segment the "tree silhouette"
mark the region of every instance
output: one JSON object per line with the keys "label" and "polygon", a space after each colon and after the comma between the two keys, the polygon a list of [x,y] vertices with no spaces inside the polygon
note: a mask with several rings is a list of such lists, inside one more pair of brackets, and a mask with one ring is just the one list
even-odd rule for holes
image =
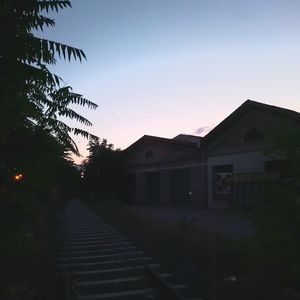
{"label": "tree silhouette", "polygon": [[122,163],[122,151],[119,149],[114,149],[114,146],[105,139],[91,138],[88,147],[89,155],[87,159],[83,164],[84,174],[84,189],[86,194],[97,194],[102,196],[115,196],[119,194],[121,190],[122,174],[122,169],[121,171]]}
{"label": "tree silhouette", "polygon": [[0,6],[1,31],[0,62],[0,91],[1,95],[0,126],[0,143],[5,143],[12,132],[24,127],[34,130],[38,128],[53,136],[65,147],[66,151],[71,151],[78,154],[78,148],[69,134],[80,135],[86,138],[92,137],[90,133],[82,129],[70,127],[59,118],[64,117],[73,119],[87,126],[92,125],[88,120],[70,108],[71,104],[85,106],[94,109],[98,106],[79,94],[73,92],[71,86],[63,86],[64,82],[59,76],[49,71],[48,66],[55,64],[57,59],[63,58],[69,61],[73,59],[81,61],[86,58],[82,50],[57,42],[37,37],[32,33],[33,29],[42,31],[46,27],[55,27],[55,21],[41,14],[45,12],[58,11],[64,8],[71,7],[70,1],[39,0],[2,0]]}
{"label": "tree silhouette", "polygon": [[[61,118],[73,119],[84,125],[92,125],[88,120],[73,110],[70,106],[86,106],[94,110],[98,105],[73,92],[71,86],[66,86],[61,78],[50,71],[48,67],[55,64],[59,58],[69,61],[86,59],[83,51],[57,42],[39,38],[33,33],[37,30],[42,31],[46,27],[54,27],[54,20],[43,15],[49,12],[71,7],[70,1],[38,0],[1,0],[0,8],[0,128],[0,233],[5,245],[0,250],[0,262],[2,271],[0,277],[0,299],[44,299],[48,297],[58,299],[57,295],[51,295],[51,292],[57,290],[55,273],[47,277],[52,271],[45,268],[47,264],[46,255],[51,260],[51,224],[54,220],[55,210],[62,202],[57,200],[69,199],[76,191],[80,178],[76,167],[68,158],[67,154],[71,152],[78,154],[77,147],[70,134],[80,135],[87,138],[93,137],[89,132],[67,125]],[[14,181],[15,174],[22,174],[22,180]],[[53,289],[46,286],[53,278]]]}

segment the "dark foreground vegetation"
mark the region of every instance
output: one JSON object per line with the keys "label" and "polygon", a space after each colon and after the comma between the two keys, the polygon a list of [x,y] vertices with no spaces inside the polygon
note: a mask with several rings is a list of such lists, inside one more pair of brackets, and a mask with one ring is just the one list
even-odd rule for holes
{"label": "dark foreground vegetation", "polygon": [[45,197],[34,198],[29,193],[26,195],[15,195],[6,199],[1,198],[0,211],[0,232],[1,236],[0,261],[1,266],[0,287],[0,298],[8,300],[39,299],[64,299],[64,281],[55,268],[55,242],[56,220],[54,217],[58,210],[57,203]]}
{"label": "dark foreground vegetation", "polygon": [[[141,216],[134,212],[127,206],[114,199],[104,200],[100,198],[88,204],[94,208],[121,232],[126,234],[142,249],[149,255],[156,258],[166,270],[174,273],[181,282],[185,283],[193,292],[197,296],[201,296],[206,299],[299,299],[300,295],[299,268],[300,264],[299,253],[300,249],[298,232],[300,226],[295,224],[299,219],[299,215],[295,220],[290,220],[291,215],[283,213],[281,216],[265,212],[247,214],[254,222],[257,232],[254,238],[237,240],[197,228],[192,219],[186,219],[178,220],[177,224],[172,224],[155,220]],[[273,190],[278,196],[278,191]]]}
{"label": "dark foreground vegetation", "polygon": [[106,139],[93,138],[89,140],[88,148],[89,154],[86,160],[82,164],[82,193],[84,197],[95,199],[102,197],[122,197],[123,191],[124,191],[122,171],[122,151],[119,149],[115,149],[113,144],[109,143]]}
{"label": "dark foreground vegetation", "polygon": [[[39,151],[33,147],[28,155],[18,165],[22,168],[9,170],[2,170],[2,178],[0,194],[0,235],[1,239],[0,256],[0,298],[8,300],[39,299],[64,299],[64,281],[55,268],[55,241],[58,221],[56,216],[61,213],[65,201],[80,191],[76,189],[79,183],[79,173],[71,162],[67,161],[64,157],[63,148],[58,145],[53,138],[42,136],[35,139],[35,145],[39,147]],[[35,152],[35,156],[30,156],[31,152]]]}
{"label": "dark foreground vegetation", "polygon": [[63,120],[73,119],[84,125],[92,125],[89,121],[73,110],[74,105],[96,108],[96,104],[73,92],[71,87],[66,85],[60,77],[49,70],[49,65],[54,65],[58,59],[63,58],[69,61],[86,59],[83,51],[58,42],[48,40],[38,37],[45,27],[55,27],[55,20],[46,16],[49,12],[53,13],[71,6],[70,1],[39,0],[2,0],[0,4],[0,20],[1,24],[0,49],[0,206],[0,300],[51,299],[63,299],[64,295],[62,278],[56,274],[54,260],[56,221],[56,215],[63,205],[63,201],[78,192],[79,173],[70,159],[70,154],[79,154],[71,135],[79,135],[88,138],[93,135],[81,129],[68,126]]}

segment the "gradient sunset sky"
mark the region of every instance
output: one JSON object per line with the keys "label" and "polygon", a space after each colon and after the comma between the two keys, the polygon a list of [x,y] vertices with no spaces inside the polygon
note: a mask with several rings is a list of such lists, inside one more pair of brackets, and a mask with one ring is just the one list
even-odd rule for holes
{"label": "gradient sunset sky", "polygon": [[[125,148],[145,134],[172,138],[180,133],[204,135],[208,130],[216,125],[246,100],[250,99],[295,110],[300,111],[300,0],[255,0],[249,1],[212,0],[72,0],[73,9],[65,9],[56,14],[50,14],[56,19],[56,27],[38,35],[84,49],[88,60],[82,63],[61,61],[52,69],[79,93],[98,104],[99,108],[95,111],[77,108],[80,113],[92,121],[93,127],[88,130],[102,138],[106,138],[117,147]],[[82,155],[86,155],[86,140],[76,139]]]}

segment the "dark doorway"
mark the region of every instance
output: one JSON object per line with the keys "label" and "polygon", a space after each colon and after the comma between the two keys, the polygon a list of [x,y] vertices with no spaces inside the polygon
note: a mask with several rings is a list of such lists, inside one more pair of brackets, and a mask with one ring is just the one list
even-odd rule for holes
{"label": "dark doorway", "polygon": [[135,174],[129,174],[125,176],[124,181],[125,202],[129,204],[130,204],[134,203],[136,187],[136,181]]}
{"label": "dark doorway", "polygon": [[171,172],[171,182],[172,186],[171,191],[172,203],[177,204],[183,205],[187,205],[191,203],[191,195],[192,197],[191,191],[190,172],[189,168],[184,170],[175,170]]}
{"label": "dark doorway", "polygon": [[156,204],[160,203],[160,173],[158,172],[150,172],[146,174],[146,202],[149,204]]}

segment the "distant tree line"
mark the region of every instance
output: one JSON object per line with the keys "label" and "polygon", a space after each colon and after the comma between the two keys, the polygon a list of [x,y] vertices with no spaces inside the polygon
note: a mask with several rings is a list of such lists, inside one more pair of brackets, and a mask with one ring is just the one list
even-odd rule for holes
{"label": "distant tree line", "polygon": [[86,198],[91,199],[91,198],[104,199],[108,197],[120,197],[122,190],[122,151],[119,149],[114,149],[113,144],[108,143],[106,139],[92,138],[89,142],[88,148],[89,154],[87,158],[82,164],[83,178],[82,177],[83,185],[83,192]]}

